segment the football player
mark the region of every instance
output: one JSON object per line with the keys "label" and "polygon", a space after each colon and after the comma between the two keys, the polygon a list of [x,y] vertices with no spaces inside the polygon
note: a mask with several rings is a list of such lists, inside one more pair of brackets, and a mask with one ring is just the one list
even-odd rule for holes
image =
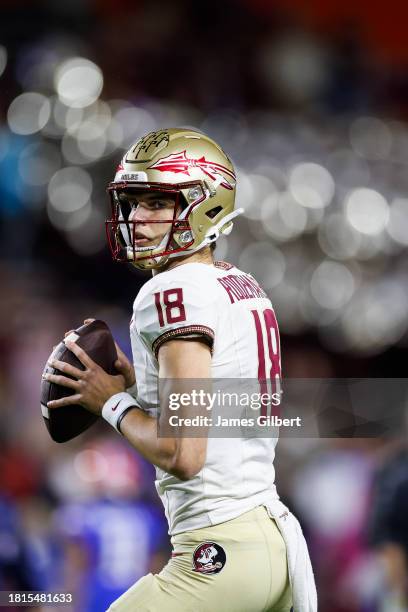
{"label": "football player", "polygon": [[[231,160],[213,140],[196,130],[173,128],[153,132],[140,139],[126,153],[108,190],[111,198],[112,218],[106,223],[109,243],[114,259],[154,273],[136,297],[130,329],[134,365],[130,364],[120,350],[117,366],[124,376],[109,376],[73,343],[66,343],[86,368],[84,372],[61,362],[52,362],[64,375],[48,375],[52,381],[74,389],[74,395],[49,403],[49,408],[76,403],[105,418],[135,449],[156,466],[156,487],[164,505],[173,549],[171,560],[158,575],[146,575],[111,605],[109,611],[174,611],[289,612],[293,606],[296,612],[316,611],[316,592],[306,545],[298,522],[279,500],[274,483],[274,458],[276,437],[234,437],[158,435],[158,426],[168,409],[169,394],[180,391],[180,380],[253,379],[278,381],[280,376],[280,353],[278,327],[270,300],[254,278],[228,263],[214,261],[212,247],[220,235],[230,234],[234,218],[243,211],[234,209],[236,178]],[[160,393],[160,382],[166,380],[166,393]]]}

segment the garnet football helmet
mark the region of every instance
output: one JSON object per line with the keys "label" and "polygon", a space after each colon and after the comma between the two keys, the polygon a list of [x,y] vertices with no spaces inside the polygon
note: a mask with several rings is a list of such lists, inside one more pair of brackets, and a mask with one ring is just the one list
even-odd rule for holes
{"label": "garnet football helmet", "polygon": [[[201,132],[180,128],[171,128],[151,132],[137,141],[126,153],[117,169],[114,181],[109,184],[108,191],[111,201],[112,216],[106,223],[108,242],[114,260],[129,262],[141,269],[161,268],[171,258],[191,254],[216,241],[220,234],[229,234],[232,228],[232,219],[241,213],[242,209],[234,210],[236,178],[233,166],[229,158],[215,142]],[[169,229],[157,245],[136,246],[137,227],[142,221],[129,220],[131,206],[126,196],[136,197],[138,193],[163,193],[163,197],[175,198],[172,219],[164,221],[148,221],[144,223],[169,223]]]}

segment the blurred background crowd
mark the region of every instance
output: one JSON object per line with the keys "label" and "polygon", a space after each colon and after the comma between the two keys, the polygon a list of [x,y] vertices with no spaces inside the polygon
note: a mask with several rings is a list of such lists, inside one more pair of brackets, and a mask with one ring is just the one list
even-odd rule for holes
{"label": "blurred background crowd", "polygon": [[[219,241],[215,254],[254,274],[270,295],[281,327],[283,371],[285,377],[404,377],[408,346],[408,47],[406,43],[407,4],[401,0],[382,3],[311,0],[213,0],[190,2],[186,0],[73,0],[69,2],[2,0],[0,7],[0,411],[0,590],[61,590],[74,592],[76,612],[99,612],[144,573],[161,569],[169,554],[166,526],[153,483],[153,469],[103,424],[61,447],[50,440],[39,411],[39,378],[52,346],[69,330],[91,315],[107,321],[120,345],[130,354],[128,329],[133,299],[147,276],[110,261],[103,223],[109,212],[105,188],[124,150],[141,135],[158,127],[189,126],[203,130],[220,143],[232,158],[238,173],[238,205],[246,209],[230,237]],[[281,496],[299,516],[308,539],[315,569],[322,612],[399,612],[408,609],[408,452],[402,440],[363,439],[285,439],[278,445],[277,482]]]}

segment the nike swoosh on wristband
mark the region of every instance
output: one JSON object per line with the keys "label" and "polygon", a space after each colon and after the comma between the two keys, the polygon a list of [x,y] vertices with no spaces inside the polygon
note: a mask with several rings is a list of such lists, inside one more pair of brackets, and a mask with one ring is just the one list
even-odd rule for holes
{"label": "nike swoosh on wristband", "polygon": [[119,400],[119,401],[112,409],[112,411],[116,411],[116,410],[119,405],[121,400]]}

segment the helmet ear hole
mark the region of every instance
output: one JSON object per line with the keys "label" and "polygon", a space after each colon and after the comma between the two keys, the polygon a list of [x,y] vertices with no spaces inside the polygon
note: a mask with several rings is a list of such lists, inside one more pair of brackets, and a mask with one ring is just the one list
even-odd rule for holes
{"label": "helmet ear hole", "polygon": [[208,218],[212,219],[216,217],[222,210],[222,206],[216,206],[205,213]]}

